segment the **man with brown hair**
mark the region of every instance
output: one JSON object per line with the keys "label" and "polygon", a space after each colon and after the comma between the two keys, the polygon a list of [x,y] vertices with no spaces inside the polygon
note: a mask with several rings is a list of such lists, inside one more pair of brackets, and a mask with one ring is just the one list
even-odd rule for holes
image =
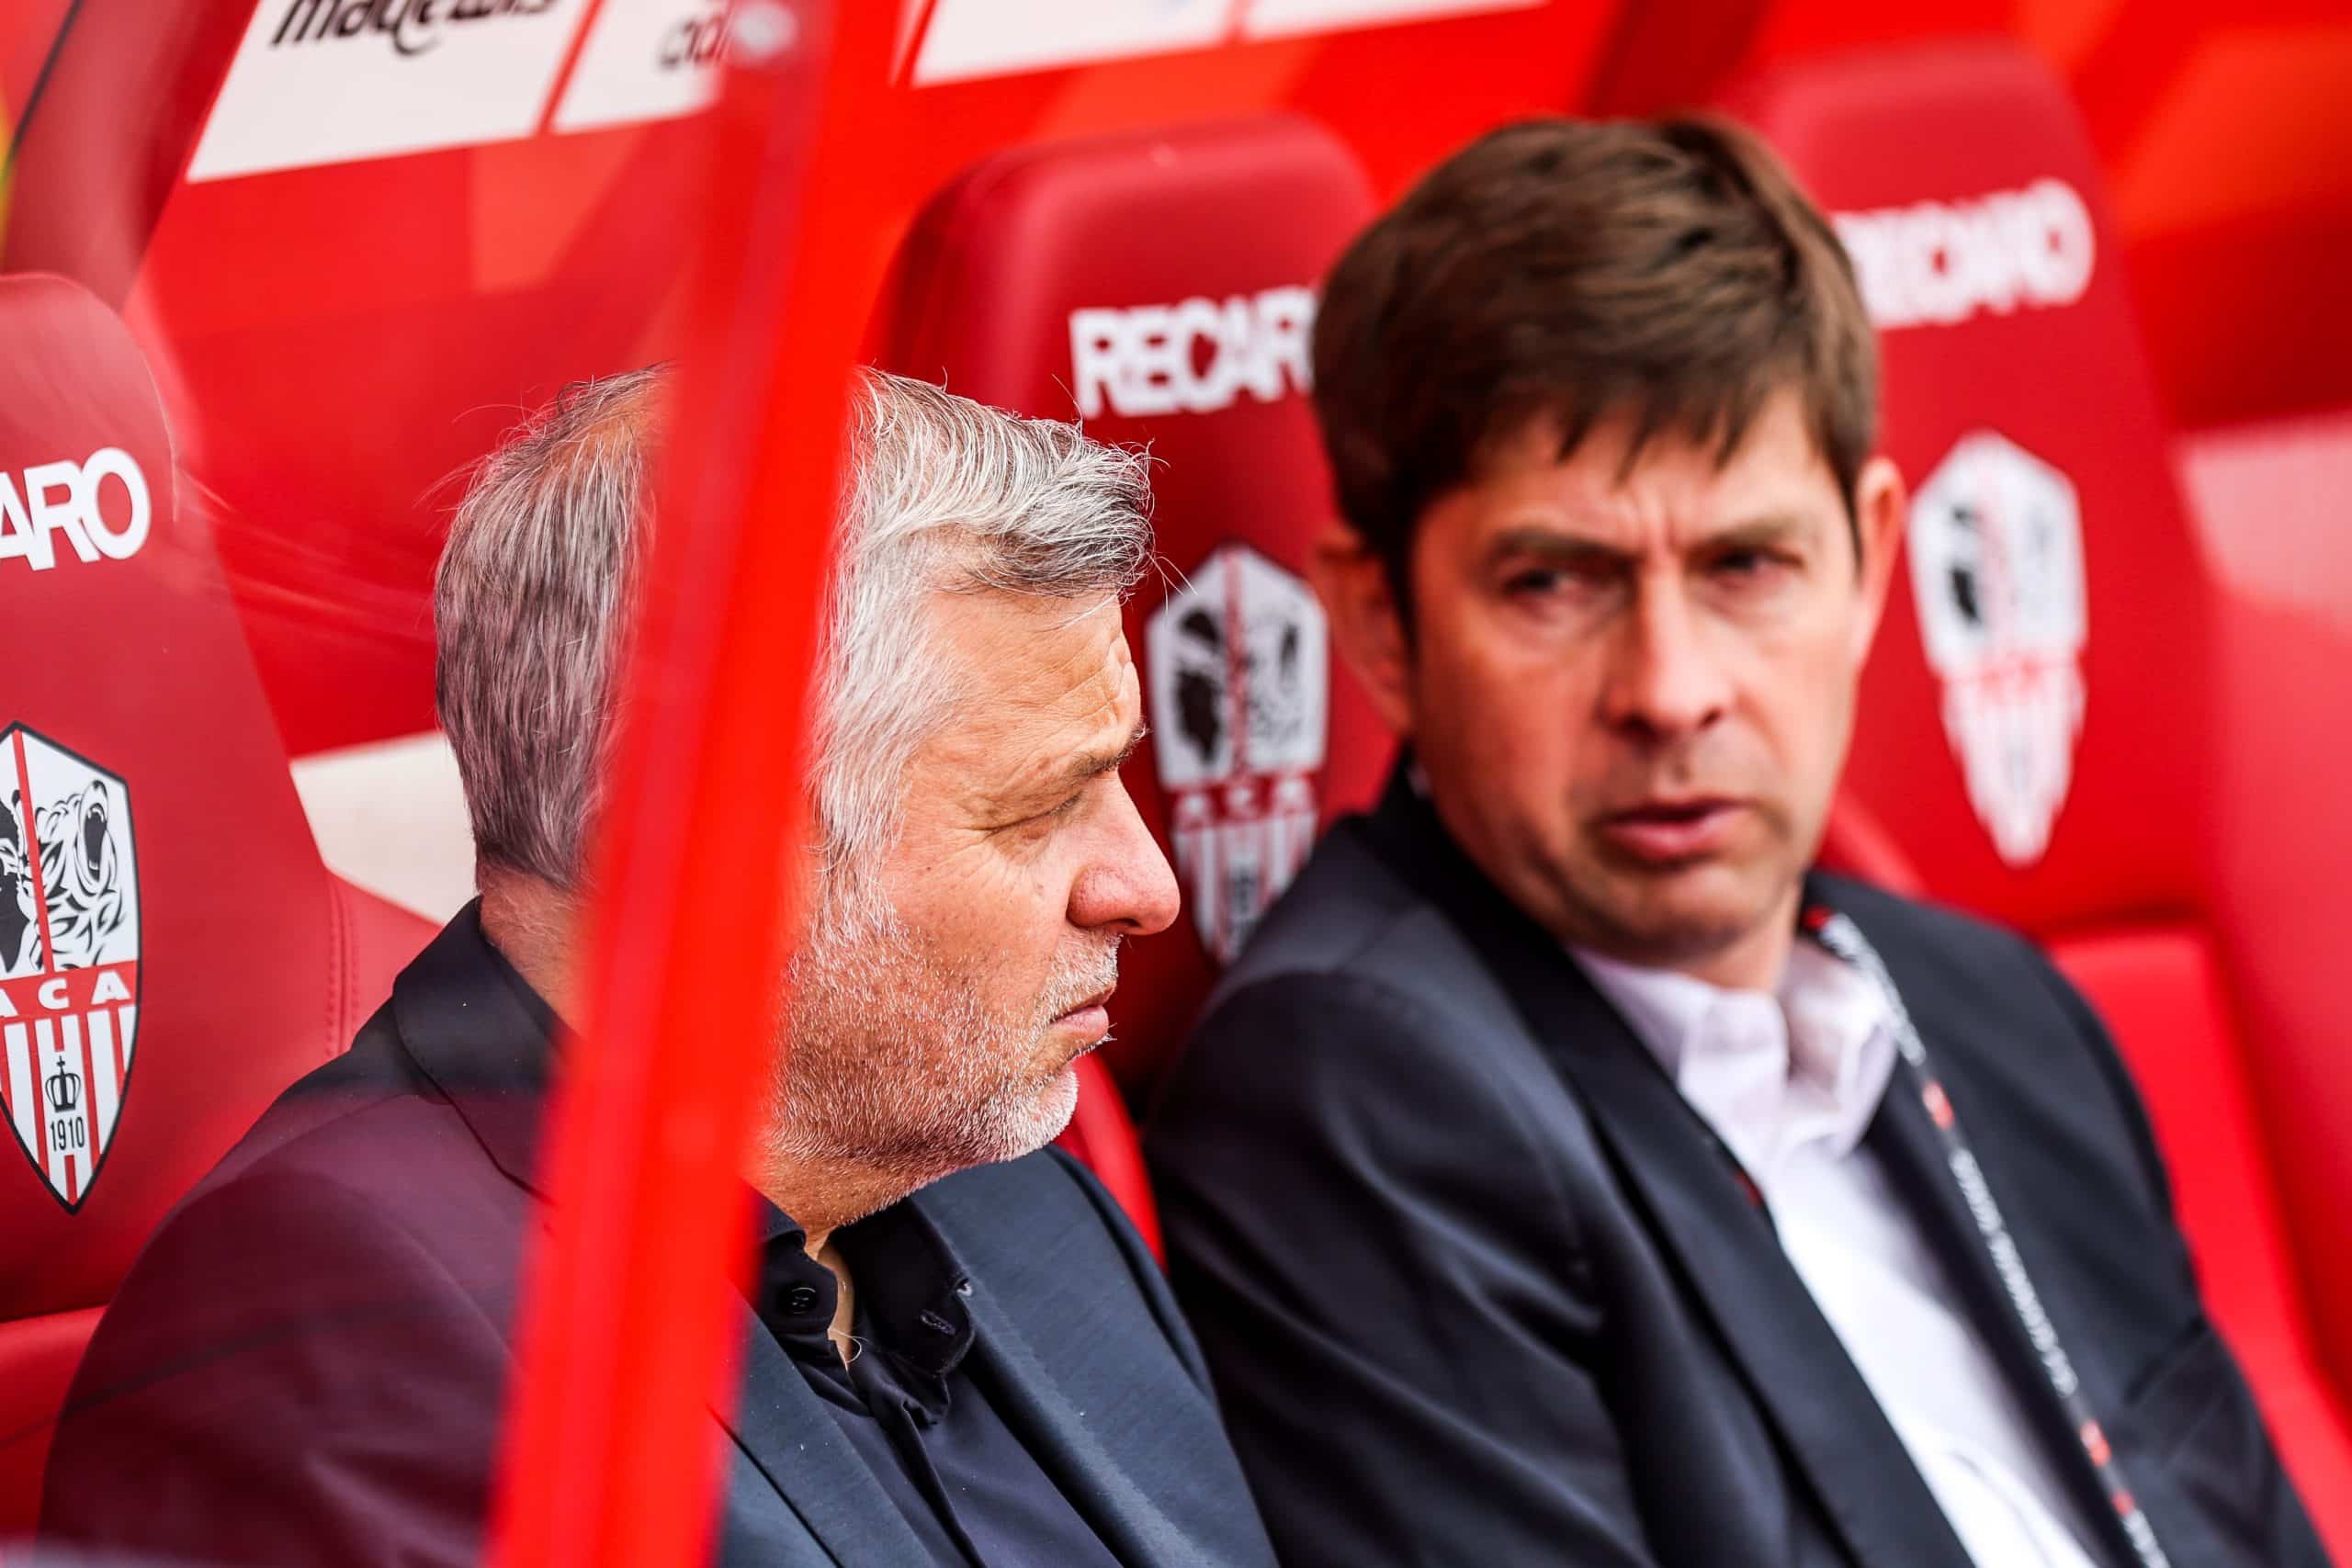
{"label": "man with brown hair", "polygon": [[2144,1113],[2099,1021],[2042,957],[2013,936],[1812,871],[1905,513],[1901,479],[1875,449],[1876,344],[1829,226],[1758,140],[1717,121],[1598,125],[1555,119],[1498,130],[1441,166],[1356,242],[1329,278],[1315,338],[1316,395],[1344,522],[1318,548],[1317,583],[1343,652],[1407,750],[1377,811],[1335,829],[1215,997],[1148,1134],[1173,1267],[1279,1551],[1289,1564],[1866,1564],[1875,1568],[2076,1568],[2324,1562],[2237,1368],[2207,1321]]}

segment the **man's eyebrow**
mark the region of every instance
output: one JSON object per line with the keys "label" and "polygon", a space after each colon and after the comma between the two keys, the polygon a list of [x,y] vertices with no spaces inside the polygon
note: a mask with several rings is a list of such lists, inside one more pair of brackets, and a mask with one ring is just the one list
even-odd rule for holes
{"label": "man's eyebrow", "polygon": [[1125,741],[1115,750],[1100,750],[1084,752],[1072,759],[1057,777],[1057,788],[1072,788],[1121,767],[1134,754],[1148,733],[1148,724],[1140,716]]}
{"label": "man's eyebrow", "polygon": [[1782,512],[1761,514],[1736,521],[1718,528],[1707,530],[1692,542],[1702,548],[1750,547],[1781,542],[1807,530],[1810,520],[1798,513]]}
{"label": "man's eyebrow", "polygon": [[[1495,536],[1487,552],[1491,560],[1532,557],[1541,559],[1589,562],[1623,562],[1635,554],[1616,544],[1554,525],[1530,524],[1505,528]],[[1806,533],[1811,520],[1798,512],[1765,513],[1698,532],[1690,541],[1690,547],[1707,550],[1764,547]]]}
{"label": "man's eyebrow", "polygon": [[1530,556],[1545,558],[1588,560],[1597,559],[1622,560],[1630,553],[1608,541],[1569,531],[1555,525],[1530,524],[1506,527],[1494,537],[1487,552],[1490,560]]}

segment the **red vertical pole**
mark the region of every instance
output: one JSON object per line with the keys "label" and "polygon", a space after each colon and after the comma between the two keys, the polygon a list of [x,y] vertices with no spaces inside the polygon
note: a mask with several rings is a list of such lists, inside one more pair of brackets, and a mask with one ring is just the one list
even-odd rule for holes
{"label": "red vertical pole", "polygon": [[[778,957],[795,893],[785,869],[798,859],[803,699],[826,572],[848,380],[874,285],[875,225],[833,206],[892,129],[882,105],[899,9],[872,0],[843,0],[830,18],[816,0],[741,0],[735,62],[713,121],[712,210],[675,408],[660,521],[623,713],[621,753],[598,856],[600,897],[589,921],[581,1036],[565,1046],[548,1148],[550,1226],[527,1270],[521,1350],[489,1560],[503,1568],[662,1568],[707,1560],[722,1434],[705,1409],[732,1383],[727,1292],[747,1235],[737,1172],[773,1070]],[[803,220],[810,193],[823,193],[824,221]]]}

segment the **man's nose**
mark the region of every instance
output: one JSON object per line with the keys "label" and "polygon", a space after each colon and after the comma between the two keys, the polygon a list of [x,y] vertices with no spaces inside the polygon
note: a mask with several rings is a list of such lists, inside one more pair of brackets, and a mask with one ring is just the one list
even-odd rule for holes
{"label": "man's nose", "polygon": [[1071,923],[1083,929],[1110,931],[1131,936],[1152,935],[1170,926],[1180,911],[1180,896],[1174,872],[1121,782],[1107,813],[1102,841],[1073,886],[1069,916]]}
{"label": "man's nose", "polygon": [[1722,716],[1730,704],[1730,680],[1717,651],[1711,646],[1703,621],[1678,583],[1645,581],[1639,586],[1633,606],[1615,630],[1609,679],[1603,694],[1604,716],[1612,728],[1647,740],[1676,740],[1703,729]]}

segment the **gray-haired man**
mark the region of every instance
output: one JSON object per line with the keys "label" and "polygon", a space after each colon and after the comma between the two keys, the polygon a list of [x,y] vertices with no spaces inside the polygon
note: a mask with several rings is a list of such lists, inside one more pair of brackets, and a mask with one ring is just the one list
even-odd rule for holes
{"label": "gray-haired man", "polygon": [[[1175,886],[1116,774],[1140,733],[1138,695],[1118,610],[1149,548],[1141,461],[1052,423],[1019,420],[919,384],[869,373],[863,385],[809,784],[820,849],[811,925],[792,959],[788,1081],[777,1083],[748,1180],[762,1254],[743,1317],[745,1382],[732,1410],[720,1555],[739,1564],[1268,1563],[1272,1555],[1218,1422],[1197,1355],[1150,1261],[1100,1187],[1046,1144],[1073,1109],[1073,1061],[1102,1037],[1120,942],[1173,919]],[[485,462],[455,520],[438,579],[439,701],[471,807],[481,894],[405,973],[347,1057],[299,1084],[164,1224],[103,1320],[60,1426],[44,1502],[49,1537],[242,1563],[454,1564],[475,1560],[502,1402],[519,1259],[531,1225],[537,1108],[551,1038],[574,998],[573,938],[611,728],[614,683],[646,538],[645,470],[662,420],[662,379],[644,371],[573,389]]]}

